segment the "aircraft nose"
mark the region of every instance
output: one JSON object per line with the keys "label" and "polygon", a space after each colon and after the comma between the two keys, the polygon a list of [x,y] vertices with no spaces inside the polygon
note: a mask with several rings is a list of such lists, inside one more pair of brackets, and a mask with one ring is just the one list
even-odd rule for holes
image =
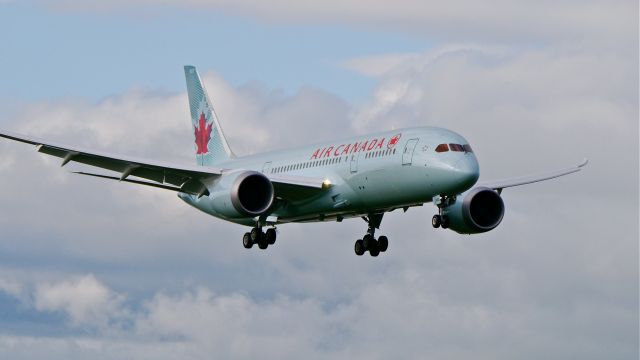
{"label": "aircraft nose", "polygon": [[475,157],[476,156],[465,156],[465,158],[457,162],[454,167],[455,176],[460,188],[468,189],[472,187],[477,181],[479,177],[479,165]]}

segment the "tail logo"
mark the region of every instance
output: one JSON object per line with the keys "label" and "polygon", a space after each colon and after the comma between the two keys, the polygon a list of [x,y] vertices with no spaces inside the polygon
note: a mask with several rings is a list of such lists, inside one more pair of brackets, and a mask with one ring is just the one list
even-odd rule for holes
{"label": "tail logo", "polygon": [[212,127],[212,123],[208,124],[207,123],[204,113],[201,113],[199,121],[198,127],[195,128],[195,142],[197,146],[197,155],[209,153],[208,144],[211,138]]}

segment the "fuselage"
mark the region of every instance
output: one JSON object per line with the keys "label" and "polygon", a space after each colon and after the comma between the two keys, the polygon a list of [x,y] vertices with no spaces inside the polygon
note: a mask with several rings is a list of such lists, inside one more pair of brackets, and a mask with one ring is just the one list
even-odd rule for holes
{"label": "fuselage", "polygon": [[[302,195],[300,201],[276,202],[269,215],[275,223],[343,220],[344,218],[391,211],[395,209],[421,205],[431,201],[435,195],[457,195],[467,190],[475,184],[479,176],[479,164],[468,143],[461,135],[449,130],[432,127],[417,127],[377,133],[292,149],[257,154],[233,159],[218,165],[223,168],[259,171],[270,177],[284,175],[321,177],[327,180],[328,189],[312,197]],[[180,194],[181,199],[208,214],[238,223],[250,225],[256,222],[254,218],[234,219],[224,218],[213,209],[210,196],[198,198],[192,195]]]}

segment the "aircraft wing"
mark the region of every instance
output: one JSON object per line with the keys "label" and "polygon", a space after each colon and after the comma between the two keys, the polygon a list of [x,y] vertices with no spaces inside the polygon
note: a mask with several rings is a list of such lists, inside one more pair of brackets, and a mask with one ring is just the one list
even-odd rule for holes
{"label": "aircraft wing", "polygon": [[533,175],[510,178],[480,183],[476,185],[490,188],[496,190],[500,193],[505,188],[529,184],[542,181],[548,180],[566,175],[580,171],[587,165],[588,161],[586,158],[581,164],[569,168]]}
{"label": "aircraft wing", "polygon": [[[62,158],[61,167],[72,161],[120,173],[120,177],[83,172],[74,172],[78,174],[116,180],[202,196],[207,196],[209,192],[205,184],[222,175],[227,169],[199,166],[178,165],[169,163],[114,154],[52,142],[34,137],[0,130],[0,136],[9,139],[37,146],[37,151],[46,154]],[[323,188],[324,184],[323,179],[287,175],[271,177],[277,195],[286,198],[294,198],[300,196],[308,196],[308,192],[314,192]],[[153,181],[152,182],[128,179],[131,176]]]}

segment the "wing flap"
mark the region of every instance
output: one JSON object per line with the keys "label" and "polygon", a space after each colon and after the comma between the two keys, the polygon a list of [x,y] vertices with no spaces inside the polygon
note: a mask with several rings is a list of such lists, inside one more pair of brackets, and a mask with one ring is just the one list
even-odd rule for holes
{"label": "wing flap", "polygon": [[168,183],[179,188],[191,181],[189,188],[191,192],[197,187],[192,181],[197,181],[201,183],[206,179],[218,177],[222,174],[222,169],[208,167],[179,165],[109,153],[52,142],[21,134],[4,131],[0,131],[0,136],[9,139],[37,146],[37,150],[41,153],[62,158],[62,167],[71,161],[121,173],[121,181],[130,175],[161,183]]}
{"label": "wing flap", "polygon": [[[199,166],[185,166],[114,154],[52,142],[21,134],[4,131],[0,131],[0,136],[9,139],[37,146],[38,152],[60,158],[62,167],[71,161],[120,173],[120,177],[81,172],[79,174],[145,185],[202,196],[210,194],[207,187],[211,180],[223,175],[223,169]],[[326,179],[322,178],[288,175],[273,175],[268,177],[272,182],[277,196],[291,201],[307,199],[332,186]],[[130,176],[153,181],[160,184],[154,184],[144,181],[126,179]]]}
{"label": "wing flap", "polygon": [[277,197],[291,201],[299,201],[309,199],[319,194],[331,186],[330,182],[323,178],[322,178],[288,175],[271,175],[269,178],[273,184],[275,193]]}

